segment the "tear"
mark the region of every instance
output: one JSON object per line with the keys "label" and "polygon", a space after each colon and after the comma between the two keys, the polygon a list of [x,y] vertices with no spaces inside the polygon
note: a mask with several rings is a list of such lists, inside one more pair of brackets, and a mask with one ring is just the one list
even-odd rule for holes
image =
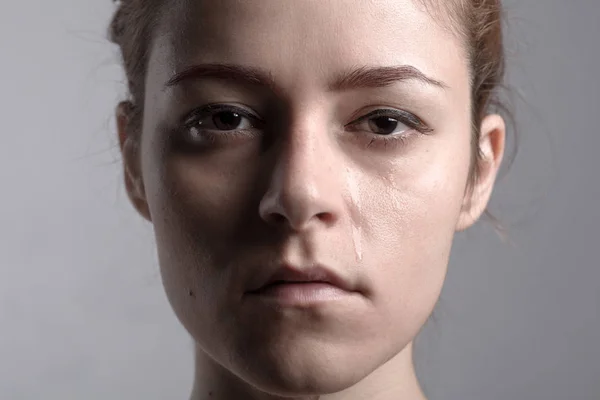
{"label": "tear", "polygon": [[361,222],[362,214],[361,210],[360,189],[357,181],[348,168],[347,169],[347,180],[350,197],[349,201],[350,211],[350,220],[352,231],[352,238],[355,256],[357,262],[362,262],[363,255],[362,248],[362,229]]}

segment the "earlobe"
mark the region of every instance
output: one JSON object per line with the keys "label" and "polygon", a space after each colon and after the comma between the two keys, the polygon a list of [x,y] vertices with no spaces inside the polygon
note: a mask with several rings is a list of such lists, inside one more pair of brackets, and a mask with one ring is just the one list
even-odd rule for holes
{"label": "earlobe", "polygon": [[504,153],[505,146],[506,128],[504,120],[500,115],[494,114],[488,115],[483,119],[480,129],[479,151],[480,156],[474,164],[477,169],[476,179],[472,186],[466,192],[463,205],[456,228],[458,232],[466,229],[473,225],[481,216],[484,212],[489,202]]}
{"label": "earlobe", "polygon": [[137,211],[147,220],[151,222],[151,217],[146,199],[145,189],[140,165],[139,152],[139,139],[130,130],[130,119],[132,115],[134,107],[132,103],[128,102],[123,102],[118,105],[116,112],[117,129],[118,133],[123,165],[125,186],[130,200]]}

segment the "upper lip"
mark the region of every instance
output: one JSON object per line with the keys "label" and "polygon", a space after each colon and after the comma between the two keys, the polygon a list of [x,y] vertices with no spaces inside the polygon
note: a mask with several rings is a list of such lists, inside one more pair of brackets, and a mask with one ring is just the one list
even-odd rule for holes
{"label": "upper lip", "polygon": [[350,283],[344,278],[335,272],[321,265],[314,265],[304,268],[286,264],[280,266],[257,285],[249,291],[250,293],[257,292],[272,284],[290,282],[303,283],[316,282],[327,283],[347,291],[352,291]]}

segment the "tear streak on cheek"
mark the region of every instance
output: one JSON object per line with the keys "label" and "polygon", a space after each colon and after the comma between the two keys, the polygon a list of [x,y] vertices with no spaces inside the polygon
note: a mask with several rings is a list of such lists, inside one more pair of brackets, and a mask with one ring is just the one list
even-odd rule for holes
{"label": "tear streak on cheek", "polygon": [[[356,211],[350,213],[351,218],[352,237],[355,256],[358,263],[362,262],[363,257],[362,246],[363,236],[362,238],[361,203],[360,189],[356,177],[347,168],[346,173],[346,180],[348,184],[350,207]],[[353,218],[354,214],[358,217]]]}

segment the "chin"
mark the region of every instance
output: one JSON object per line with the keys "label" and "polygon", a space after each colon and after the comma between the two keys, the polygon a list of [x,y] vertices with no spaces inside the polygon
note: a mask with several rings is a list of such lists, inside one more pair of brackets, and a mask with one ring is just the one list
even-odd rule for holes
{"label": "chin", "polygon": [[244,351],[244,360],[239,359],[234,361],[237,367],[231,369],[242,379],[261,391],[274,395],[285,397],[305,396],[331,394],[343,391],[357,384],[385,362],[385,358],[367,357],[358,354],[355,347],[326,344],[306,344],[301,345],[285,344],[267,347],[262,352],[255,348]]}
{"label": "chin", "polygon": [[323,362],[326,360],[314,361],[312,366],[308,365],[301,367],[283,367],[275,366],[265,369],[265,365],[257,366],[256,373],[242,378],[261,391],[274,395],[285,397],[289,397],[330,394],[340,392],[355,385],[367,376],[370,371],[362,371],[361,366],[348,370],[348,366],[342,367],[336,364]]}

